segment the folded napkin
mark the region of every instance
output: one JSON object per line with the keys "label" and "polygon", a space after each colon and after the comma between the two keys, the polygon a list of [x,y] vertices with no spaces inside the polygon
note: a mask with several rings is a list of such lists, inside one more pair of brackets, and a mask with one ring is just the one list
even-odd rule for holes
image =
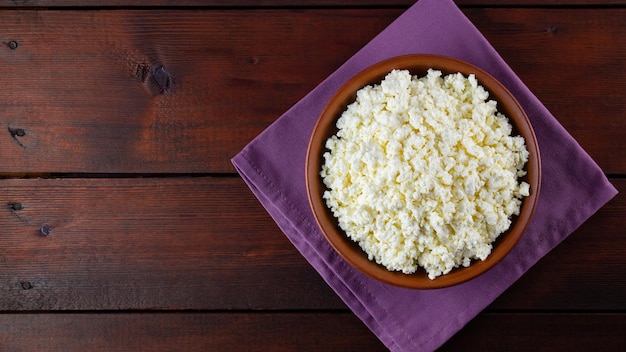
{"label": "folded napkin", "polygon": [[[494,49],[451,0],[420,0],[312,91],[246,146],[232,161],[241,176],[281,229],[293,244],[351,309],[391,351],[435,350],[488,305],[542,257],[558,244],[617,193],[596,164],[519,79]],[[317,117],[333,93],[347,80],[366,67],[393,56],[417,53],[441,54],[465,60],[484,69],[503,83],[516,97],[527,113],[535,130],[541,152],[543,173],[540,197],[533,219],[521,241],[505,259],[487,273],[466,283],[449,288],[430,290],[413,290],[386,285],[361,274],[344,261],[326,241],[316,223],[309,206],[305,186],[305,158],[308,142]]]}

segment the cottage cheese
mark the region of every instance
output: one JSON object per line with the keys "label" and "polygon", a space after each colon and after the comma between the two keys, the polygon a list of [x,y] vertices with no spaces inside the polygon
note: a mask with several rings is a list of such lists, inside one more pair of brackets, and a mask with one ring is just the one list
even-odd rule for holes
{"label": "cottage cheese", "polygon": [[488,93],[471,74],[467,78],[460,73],[443,76],[440,71],[430,69],[425,77],[412,76],[407,70],[393,70],[379,85],[367,86],[358,91],[356,101],[350,105],[337,121],[338,133],[327,140],[321,176],[327,188],[323,197],[346,234],[360,245],[369,258],[391,270],[411,274],[423,266],[431,280],[460,266],[468,267],[473,259],[484,260],[491,252],[493,241],[511,226],[511,216],[519,214],[521,199],[529,194],[529,184],[518,181],[529,155],[522,136],[511,136],[512,128],[507,118],[496,110],[496,103],[488,98]]}

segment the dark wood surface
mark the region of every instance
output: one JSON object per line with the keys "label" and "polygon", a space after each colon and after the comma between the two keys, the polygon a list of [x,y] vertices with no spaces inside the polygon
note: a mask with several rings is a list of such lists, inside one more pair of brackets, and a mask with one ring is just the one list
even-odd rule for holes
{"label": "dark wood surface", "polygon": [[[352,314],[288,241],[232,168],[230,158],[411,5],[414,1],[243,1],[34,1],[0,1],[0,328],[0,351],[147,351],[270,350],[371,351],[385,350],[375,336]],[[443,346],[441,350],[625,350],[626,344],[626,169],[626,1],[499,1],[461,0],[457,3],[524,81],[597,162],[621,192]]]}

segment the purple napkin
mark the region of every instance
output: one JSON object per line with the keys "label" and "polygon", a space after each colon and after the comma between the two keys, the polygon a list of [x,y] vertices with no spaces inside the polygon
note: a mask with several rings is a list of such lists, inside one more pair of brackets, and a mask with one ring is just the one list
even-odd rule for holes
{"label": "purple napkin", "polygon": [[[488,305],[542,257],[558,244],[617,193],[596,164],[519,79],[493,48],[451,0],[421,0],[409,9],[342,66],[256,138],[231,160],[242,177],[292,243],[352,310],[378,337],[391,351],[433,350],[440,346]],[[516,248],[497,266],[478,278],[454,287],[434,290],[410,290],[386,285],[364,276],[349,265],[330,247],[319,230],[308,204],[305,187],[304,170],[307,145],[317,117],[333,93],[348,79],[366,67],[389,57],[415,53],[433,53],[455,57],[479,66],[500,80],[517,98],[528,114],[538,139],[542,159],[543,175],[540,197],[533,220]]]}

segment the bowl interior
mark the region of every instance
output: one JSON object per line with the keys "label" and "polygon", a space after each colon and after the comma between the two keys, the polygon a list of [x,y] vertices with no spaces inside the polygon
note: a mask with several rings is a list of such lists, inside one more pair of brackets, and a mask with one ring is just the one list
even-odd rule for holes
{"label": "bowl interior", "polygon": [[[334,249],[350,264],[367,275],[383,282],[402,287],[423,289],[447,287],[467,281],[485,272],[505,257],[520,239],[532,215],[538,198],[540,182],[540,168],[539,151],[534,133],[528,118],[519,104],[503,85],[484,71],[472,65],[452,58],[435,55],[406,55],[386,60],[372,66],[359,73],[343,85],[330,100],[318,119],[310,140],[306,163],[306,178],[308,197],[314,216],[324,235]],[[387,73],[394,69],[408,69],[413,75],[424,76],[430,68],[437,69],[446,74],[460,72],[466,75],[474,74],[479,82],[490,94],[490,99],[497,101],[499,111],[507,116],[514,129],[513,133],[524,137],[529,154],[529,160],[525,168],[528,174],[522,179],[530,184],[530,195],[523,199],[519,217],[515,217],[509,230],[499,236],[489,257],[483,261],[473,261],[469,267],[455,269],[451,272],[431,280],[423,269],[419,269],[415,274],[405,274],[388,270],[383,266],[369,260],[358,244],[349,239],[338,226],[336,219],[326,205],[322,197],[325,187],[319,174],[322,166],[326,140],[337,132],[336,121],[349,104],[355,100],[357,90],[367,85],[380,83]]]}

